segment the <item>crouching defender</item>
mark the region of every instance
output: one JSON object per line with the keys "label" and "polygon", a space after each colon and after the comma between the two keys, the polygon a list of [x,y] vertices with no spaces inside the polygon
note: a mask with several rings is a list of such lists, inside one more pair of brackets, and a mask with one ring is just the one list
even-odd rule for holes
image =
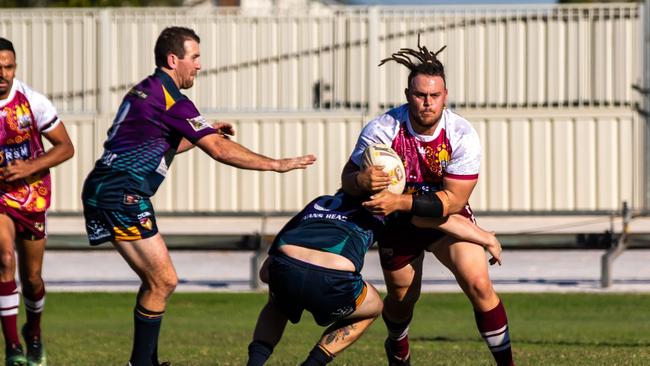
{"label": "crouching defender", "polygon": [[[248,366],[260,366],[266,362],[282,335],[288,320],[298,323],[304,310],[311,312],[317,324],[328,327],[301,366],[324,365],[332,361],[335,356],[356,341],[380,314],[383,308],[383,303],[376,289],[362,278],[361,273],[365,255],[383,229],[383,218],[372,214],[361,206],[363,198],[351,196],[340,191],[333,196],[320,196],[312,201],[285,225],[273,242],[260,272],[261,281],[269,284],[269,300],[260,313],[248,351]],[[501,245],[493,234],[484,231],[460,215],[453,215],[443,220],[414,218],[414,225],[426,227],[435,227],[486,247],[496,261],[500,262]]]}

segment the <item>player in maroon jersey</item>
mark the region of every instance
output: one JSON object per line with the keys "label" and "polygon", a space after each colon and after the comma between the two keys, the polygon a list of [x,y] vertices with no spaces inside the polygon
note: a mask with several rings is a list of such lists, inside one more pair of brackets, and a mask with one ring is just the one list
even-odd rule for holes
{"label": "player in maroon jersey", "polygon": [[[458,283],[472,304],[479,332],[486,342],[498,365],[513,365],[506,313],[489,277],[485,251],[481,246],[453,237],[439,230],[416,228],[411,221],[412,217],[443,218],[455,213],[475,221],[468,200],[478,180],[481,152],[478,134],[468,121],[446,108],[447,96],[444,67],[437,57],[444,48],[434,53],[420,46],[418,39],[418,50],[403,49],[380,62],[395,61],[409,68],[408,84],[405,90],[406,104],[390,110],[369,122],[361,132],[354,150],[341,176],[344,191],[354,195],[373,194],[364,206],[376,214],[387,215],[385,234],[379,240],[380,257],[388,292],[384,302],[383,319],[389,331],[385,346],[390,365],[410,365],[410,353],[408,331],[414,308],[420,294],[424,251],[429,250],[454,274]],[[362,151],[371,143],[382,143],[392,147],[403,160],[407,179],[405,194],[397,195],[383,189],[389,185],[389,177],[377,166],[360,171]]]}
{"label": "player in maroon jersey", "polygon": [[[46,239],[46,211],[50,205],[51,185],[49,169],[73,157],[74,149],[66,130],[51,102],[44,96],[34,91],[22,81],[15,79],[16,69],[16,57],[13,45],[9,40],[0,37],[0,319],[6,346],[6,366],[46,366],[46,359],[41,339],[40,317],[45,305],[45,286],[41,275]],[[17,330],[17,317],[19,305],[19,297],[14,276],[16,268],[15,250],[18,252],[19,270],[27,321],[21,330],[27,346],[27,355],[23,354]],[[43,145],[42,136],[51,143],[52,147],[46,150]]]}

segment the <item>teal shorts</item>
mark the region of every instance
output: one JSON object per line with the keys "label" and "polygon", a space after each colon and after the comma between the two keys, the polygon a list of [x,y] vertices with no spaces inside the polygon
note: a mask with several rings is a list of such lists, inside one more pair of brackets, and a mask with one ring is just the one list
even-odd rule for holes
{"label": "teal shorts", "polygon": [[273,256],[269,269],[269,285],[271,302],[294,324],[300,321],[303,310],[311,312],[317,324],[324,326],[331,324],[353,313],[365,298],[367,289],[360,273],[325,268],[314,265],[281,254]]}

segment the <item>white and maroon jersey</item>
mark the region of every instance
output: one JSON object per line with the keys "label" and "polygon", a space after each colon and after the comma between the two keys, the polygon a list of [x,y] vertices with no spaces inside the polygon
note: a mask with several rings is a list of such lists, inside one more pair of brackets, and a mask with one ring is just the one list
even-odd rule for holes
{"label": "white and maroon jersey", "polygon": [[[33,159],[43,154],[44,151],[41,134],[52,130],[60,123],[56,110],[50,101],[44,96],[34,91],[21,81],[14,79],[9,95],[6,99],[0,101],[0,168],[6,167],[11,161]],[[0,204],[29,212],[43,212],[50,206],[51,187],[49,170],[36,174],[28,179],[23,179],[10,183],[0,180]]]}
{"label": "white and maroon jersey", "polygon": [[401,158],[404,164],[406,176],[406,186],[405,193],[418,194],[437,191],[442,189],[442,182],[444,177],[457,179],[477,179],[480,167],[481,147],[477,132],[468,121],[448,109],[444,110],[441,119],[432,135],[419,135],[412,128],[409,115],[408,105],[406,104],[389,111],[370,121],[363,129],[350,158],[356,165],[361,166],[363,152],[372,143],[382,143],[392,147]]}

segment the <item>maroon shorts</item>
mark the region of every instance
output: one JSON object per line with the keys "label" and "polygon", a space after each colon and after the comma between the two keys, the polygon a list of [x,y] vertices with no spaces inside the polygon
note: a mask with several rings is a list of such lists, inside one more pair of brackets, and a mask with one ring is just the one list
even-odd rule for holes
{"label": "maroon shorts", "polygon": [[[400,269],[411,263],[420,256],[429,245],[439,240],[447,235],[445,232],[434,229],[425,229],[416,227],[410,223],[410,217],[402,219],[399,219],[389,222],[383,230],[378,240],[378,244],[380,257],[380,262],[383,269],[393,271]],[[460,214],[475,223],[475,219],[469,205],[466,205]]]}
{"label": "maroon shorts", "polygon": [[46,237],[46,212],[30,212],[18,210],[8,206],[0,205],[0,214],[6,214],[14,223],[16,233],[16,237],[29,240],[39,240]]}

